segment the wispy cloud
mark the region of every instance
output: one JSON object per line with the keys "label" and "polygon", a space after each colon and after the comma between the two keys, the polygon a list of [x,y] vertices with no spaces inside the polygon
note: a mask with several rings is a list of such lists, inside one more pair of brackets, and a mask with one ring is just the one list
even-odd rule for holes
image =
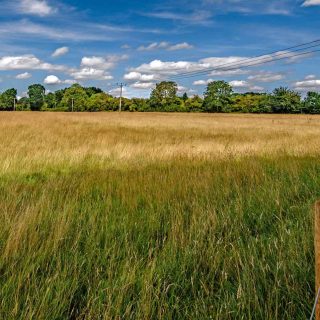
{"label": "wispy cloud", "polygon": [[58,11],[58,9],[49,4],[46,0],[19,0],[14,6],[19,13],[25,14],[36,15],[42,17],[43,17],[54,14]]}
{"label": "wispy cloud", "polygon": [[27,19],[20,20],[0,23],[0,39],[5,39],[9,40],[16,39],[25,39],[29,36],[32,40],[37,39],[47,39],[54,40],[58,42],[72,41],[73,42],[96,41],[111,41],[128,38],[128,33],[161,33],[163,31],[151,29],[150,30],[131,27],[120,27],[111,25],[107,25],[88,22],[74,21],[64,24],[50,23],[50,21],[45,23],[34,22]]}
{"label": "wispy cloud", "polygon": [[67,47],[60,47],[62,48],[57,48],[52,54],[51,56],[54,57],[60,57],[68,53],[69,52],[69,48]]}
{"label": "wispy cloud", "polygon": [[204,11],[200,10],[202,11],[194,11],[190,13],[181,13],[166,11],[152,12],[148,12],[140,13],[140,15],[153,18],[164,19],[176,21],[184,23],[184,24],[193,25],[195,24],[204,26],[211,25],[213,22],[211,18],[212,18],[212,13],[209,11]]}
{"label": "wispy cloud", "polygon": [[32,76],[30,73],[26,72],[24,73],[23,73],[16,75],[16,76],[15,78],[19,80],[22,80],[31,78]]}
{"label": "wispy cloud", "polygon": [[314,6],[320,6],[320,0],[307,0],[301,5],[305,7]]}
{"label": "wispy cloud", "polygon": [[136,50],[141,51],[151,51],[155,50],[164,49],[168,51],[174,51],[181,50],[192,49],[193,47],[194,46],[186,42],[174,44],[169,44],[171,43],[167,42],[164,41],[159,43],[157,42],[152,43],[146,46],[141,46]]}
{"label": "wispy cloud", "polygon": [[[288,0],[281,0],[283,1],[273,0],[266,1],[262,0],[249,0],[245,1],[237,0],[226,0],[222,1],[212,0],[203,0],[202,5],[207,8],[215,9],[215,12],[220,13],[218,14],[233,12],[246,15],[290,15],[295,6],[294,1]],[[308,0],[311,1],[319,1],[317,0]]]}

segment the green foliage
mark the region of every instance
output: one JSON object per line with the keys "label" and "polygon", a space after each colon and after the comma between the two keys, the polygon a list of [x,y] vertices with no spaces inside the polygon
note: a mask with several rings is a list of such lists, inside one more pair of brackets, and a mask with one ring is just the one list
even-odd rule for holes
{"label": "green foliage", "polygon": [[304,101],[304,111],[307,113],[316,114],[320,114],[320,93],[314,92],[308,92],[306,97]]}
{"label": "green foliage", "polygon": [[28,87],[28,92],[30,108],[33,111],[39,111],[44,105],[45,98],[44,100],[45,94],[45,87],[40,84],[34,84]]}
{"label": "green foliage", "polygon": [[17,101],[16,110],[19,111],[25,111],[30,110],[29,98],[27,97],[23,97]]}
{"label": "green foliage", "polygon": [[231,111],[233,112],[252,113],[269,113],[271,112],[270,101],[270,97],[266,94],[247,93],[243,94],[235,94],[232,99],[232,107]]}
{"label": "green foliage", "polygon": [[301,112],[301,97],[298,93],[294,91],[284,87],[279,87],[281,88],[276,88],[271,96],[271,101],[270,99],[272,111],[275,113],[296,113]]}
{"label": "green foliage", "polygon": [[45,100],[46,106],[47,108],[52,109],[57,107],[56,94],[51,92],[49,93],[45,96]]}
{"label": "green foliage", "polygon": [[188,96],[186,92],[185,92],[182,97],[182,100],[185,102],[188,98]]}
{"label": "green foliage", "polygon": [[3,92],[0,96],[0,110],[4,110],[8,111],[9,110],[13,110],[17,93],[17,90],[13,88],[12,88]]}
{"label": "green foliage", "polygon": [[231,105],[231,100],[233,91],[231,86],[227,82],[223,81],[214,81],[209,83],[206,90],[204,94],[204,110],[208,112],[229,112]]}
{"label": "green foliage", "polygon": [[89,96],[87,97],[90,97],[95,94],[102,93],[104,92],[99,88],[95,87],[84,87],[84,91],[85,90],[87,95]]}
{"label": "green foliage", "polygon": [[[164,81],[157,84],[155,89],[151,92],[150,99],[134,98],[131,99],[123,98],[122,103],[122,110],[133,112],[159,111],[168,112],[228,112],[251,113],[301,113],[320,114],[320,94],[315,92],[309,92],[303,102],[299,93],[284,87],[276,88],[272,94],[247,92],[249,93],[234,93],[232,88],[226,81],[214,81],[208,84],[203,99],[197,95],[188,97],[186,92],[181,97],[177,96],[178,87],[176,82]],[[103,92],[100,88],[92,87],[83,87],[79,84],[75,84],[68,88],[59,90],[45,94],[45,88],[39,84],[29,85],[28,92],[29,97],[21,99],[16,105],[17,110],[71,111],[73,99],[74,111],[88,111],[92,112],[105,111],[118,111],[119,107],[119,99]],[[0,110],[12,110],[14,99],[17,93],[15,89],[9,89],[0,95]]]}
{"label": "green foliage", "polygon": [[115,99],[111,96],[104,93],[96,93],[92,95],[91,95],[87,102],[86,106],[87,106],[86,110],[91,112],[96,111],[110,111],[114,110],[116,106],[115,101]]}
{"label": "green foliage", "polygon": [[147,99],[139,98],[132,98],[131,101],[132,102],[129,108],[129,111],[133,112],[134,111],[138,111],[142,112],[149,111],[150,107],[149,102]]}
{"label": "green foliage", "polygon": [[86,109],[86,105],[88,100],[88,96],[85,89],[78,84],[74,84],[64,92],[64,94],[60,104],[62,107],[67,108],[70,112],[72,109],[72,104],[73,106],[73,111],[85,111]]}
{"label": "green foliage", "polygon": [[171,81],[164,81],[157,84],[155,89],[153,89],[150,98],[150,104],[152,108],[157,109],[163,110],[166,109],[175,109],[175,103],[177,100],[177,92],[178,88],[176,83]]}
{"label": "green foliage", "polygon": [[184,103],[187,111],[190,112],[202,112],[203,110],[203,100],[197,95],[196,95],[192,97],[187,99]]}

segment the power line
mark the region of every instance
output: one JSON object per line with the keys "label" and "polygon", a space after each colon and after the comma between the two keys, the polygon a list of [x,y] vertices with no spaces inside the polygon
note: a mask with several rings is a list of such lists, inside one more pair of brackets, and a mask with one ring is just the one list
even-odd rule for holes
{"label": "power line", "polygon": [[[236,69],[249,67],[254,66],[285,59],[291,59],[296,57],[314,53],[320,50],[314,50],[296,54],[291,53],[303,51],[314,48],[320,46],[320,39],[283,49],[282,49],[251,58],[246,58],[232,63],[228,63],[222,64],[217,66],[195,71],[185,72],[180,74],[168,76],[161,78],[154,78],[153,80],[159,81],[163,81],[165,77],[165,79],[171,80],[187,78],[203,75],[207,74],[214,71],[231,71]],[[247,64],[243,63],[247,62]]]}
{"label": "power line", "polygon": [[[222,64],[217,66],[208,68],[201,70],[193,71],[182,73],[176,76],[181,76],[194,74],[206,72],[209,72],[217,70],[224,69],[224,67],[228,67],[238,65],[239,69],[243,63],[247,61],[249,62],[263,59],[267,59],[266,63],[267,62],[271,62],[276,58],[280,56],[286,56],[283,58],[291,58],[290,53],[302,51],[309,49],[311,49],[319,46],[320,44],[320,39],[310,42],[311,43],[306,43],[288,48],[279,50],[269,53],[264,54],[259,56],[254,56],[256,57],[242,59],[236,62]],[[290,49],[291,51],[287,51]],[[312,44],[314,45],[309,45]],[[300,48],[303,47],[305,48]]]}
{"label": "power line", "polygon": [[[239,65],[230,66],[229,68],[223,68],[222,71],[231,71],[236,70],[240,68],[244,68],[261,65],[272,62],[277,61],[288,59],[292,59],[293,58],[318,52],[320,52],[320,49],[316,49],[318,50],[314,50],[301,53],[297,54],[274,59],[270,60],[270,59],[262,61],[258,61],[244,65],[239,66]],[[172,79],[178,79],[176,80],[190,78],[201,75],[205,75],[215,70],[222,70],[220,69],[213,69],[212,71],[200,72],[197,74],[188,75],[180,77],[176,77]]]}

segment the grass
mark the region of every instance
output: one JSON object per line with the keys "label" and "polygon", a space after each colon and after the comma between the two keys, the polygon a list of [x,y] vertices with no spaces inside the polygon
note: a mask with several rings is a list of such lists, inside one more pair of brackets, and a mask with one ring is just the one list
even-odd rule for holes
{"label": "grass", "polygon": [[305,319],[310,316],[314,295],[314,268],[312,203],[320,196],[320,169],[319,150],[320,116],[277,116],[153,114],[93,114],[1,113],[0,118],[0,319]]}

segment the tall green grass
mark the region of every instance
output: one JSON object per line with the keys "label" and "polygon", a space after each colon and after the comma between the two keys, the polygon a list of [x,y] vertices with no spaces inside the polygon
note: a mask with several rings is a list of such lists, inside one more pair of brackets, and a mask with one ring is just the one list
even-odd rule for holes
{"label": "tall green grass", "polygon": [[320,160],[312,157],[251,157],[238,159],[203,161],[190,159],[126,166],[113,166],[88,160],[74,167],[52,167],[26,173],[11,172],[0,176],[0,319],[225,319],[305,319],[310,315],[314,296],[314,269],[312,204],[320,195]]}

